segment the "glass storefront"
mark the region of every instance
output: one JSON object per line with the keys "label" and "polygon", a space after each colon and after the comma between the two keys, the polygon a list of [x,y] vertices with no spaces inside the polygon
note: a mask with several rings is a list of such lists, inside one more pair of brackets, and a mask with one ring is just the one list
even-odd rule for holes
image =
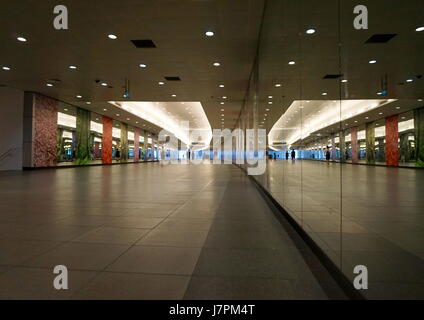
{"label": "glass storefront", "polygon": [[[350,1],[331,0],[323,2],[268,0],[266,6],[257,55],[245,101],[237,126],[241,129],[267,129],[267,165],[265,173],[254,177],[280,204],[342,272],[345,277],[353,281],[355,265],[365,265],[370,272],[369,289],[360,293],[370,298],[408,298],[414,290],[424,290],[422,275],[424,271],[423,245],[422,207],[410,202],[409,193],[418,192],[413,185],[416,178],[409,180],[403,176],[415,176],[420,169],[409,167],[422,166],[423,107],[422,53],[423,35],[415,31],[424,11],[424,2],[413,1],[404,7],[396,0],[376,0],[360,2],[368,9],[370,26],[365,30],[355,30],[353,9],[357,4]],[[407,168],[386,169],[386,165]]]}

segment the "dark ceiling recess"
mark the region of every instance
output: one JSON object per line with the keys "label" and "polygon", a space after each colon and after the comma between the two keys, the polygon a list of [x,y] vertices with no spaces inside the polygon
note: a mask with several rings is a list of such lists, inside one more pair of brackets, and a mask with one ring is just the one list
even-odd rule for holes
{"label": "dark ceiling recess", "polygon": [[131,40],[134,45],[138,48],[156,48],[156,46],[152,40]]}
{"label": "dark ceiling recess", "polygon": [[398,35],[396,34],[373,34],[366,42],[367,44],[372,43],[386,43],[388,42],[396,36]]}
{"label": "dark ceiling recess", "polygon": [[168,81],[181,81],[180,77],[176,76],[165,76],[165,79]]}
{"label": "dark ceiling recess", "polygon": [[337,79],[342,77],[344,75],[340,74],[328,74],[324,76],[323,79]]}

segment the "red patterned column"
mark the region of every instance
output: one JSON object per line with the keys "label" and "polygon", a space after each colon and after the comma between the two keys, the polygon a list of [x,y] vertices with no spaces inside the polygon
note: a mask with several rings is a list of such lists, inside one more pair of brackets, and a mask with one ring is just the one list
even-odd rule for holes
{"label": "red patterned column", "polygon": [[386,143],[385,147],[386,155],[386,164],[389,166],[399,166],[399,158],[398,137],[399,139],[398,130],[398,115],[392,115],[394,116],[387,117],[385,122],[386,136]]}
{"label": "red patterned column", "polygon": [[140,129],[138,128],[134,128],[134,162],[139,162],[139,147]]}
{"label": "red patterned column", "polygon": [[358,142],[357,138],[358,132],[358,127],[352,127],[351,130],[351,144],[352,156],[351,154],[352,163],[358,163]]}
{"label": "red patterned column", "polygon": [[112,132],[113,120],[110,118],[103,116],[102,119],[103,126],[102,143],[102,163],[105,164],[111,164],[112,162]]}
{"label": "red patterned column", "polygon": [[38,94],[34,94],[33,99],[33,148],[32,165],[35,167],[44,167],[55,166],[57,162],[57,123],[58,113],[57,109],[58,105],[58,101],[48,97]]}

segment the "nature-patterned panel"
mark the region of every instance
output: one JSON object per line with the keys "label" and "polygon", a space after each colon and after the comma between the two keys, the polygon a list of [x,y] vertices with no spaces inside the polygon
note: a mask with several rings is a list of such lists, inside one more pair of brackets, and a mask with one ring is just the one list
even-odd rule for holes
{"label": "nature-patterned panel", "polygon": [[102,142],[102,163],[104,164],[108,164],[112,163],[112,133],[113,121],[111,118],[105,117],[103,115],[102,120],[103,125]]}
{"label": "nature-patterned panel", "polygon": [[76,147],[75,162],[80,165],[87,164],[90,160],[90,155],[91,145],[90,138],[90,126],[91,116],[90,111],[79,108],[77,108],[76,134]]}
{"label": "nature-patterned panel", "polygon": [[121,161],[126,161],[128,158],[128,125],[124,123],[122,123],[121,128]]}
{"label": "nature-patterned panel", "polygon": [[134,162],[138,162],[139,160],[139,147],[140,129],[138,128],[134,128]]}
{"label": "nature-patterned panel", "polygon": [[390,166],[399,166],[399,154],[398,141],[399,137],[398,130],[398,115],[394,115],[386,118],[385,124],[386,134],[385,154],[386,152],[386,164]]}
{"label": "nature-patterned panel", "polygon": [[415,137],[416,159],[416,165],[420,167],[424,167],[424,108],[419,108],[421,109],[414,110],[414,115]]}
{"label": "nature-patterned panel", "polygon": [[42,167],[55,166],[57,162],[57,111],[58,101],[39,94],[34,94],[33,107],[33,153],[32,162],[34,167]]}
{"label": "nature-patterned panel", "polygon": [[375,164],[375,125],[372,121],[371,123],[366,123],[366,163],[369,164]]}
{"label": "nature-patterned panel", "polygon": [[352,156],[351,154],[352,163],[358,163],[358,151],[359,153],[358,146],[357,136],[358,134],[358,127],[352,127],[351,130],[351,144]]}

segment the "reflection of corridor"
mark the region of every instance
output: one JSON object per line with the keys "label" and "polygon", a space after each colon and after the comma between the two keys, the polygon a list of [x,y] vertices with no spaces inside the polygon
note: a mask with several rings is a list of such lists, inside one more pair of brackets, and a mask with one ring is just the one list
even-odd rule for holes
{"label": "reflection of corridor", "polygon": [[407,297],[424,298],[424,200],[422,192],[424,188],[424,170],[418,170],[367,166],[309,161],[269,161],[267,175],[258,178],[296,219],[338,265],[342,264],[344,273],[352,278],[353,265],[365,264],[369,270],[370,288],[367,293],[369,297]]}
{"label": "reflection of corridor", "polygon": [[[46,170],[1,175],[0,188],[0,298],[25,298],[50,299],[54,298],[121,299],[203,299],[207,298],[220,299],[304,299],[311,298],[320,299],[343,297],[326,272],[296,234],[287,226],[280,223],[251,182],[240,169],[230,165],[175,165],[163,166],[157,163]],[[63,264],[69,268],[69,291],[55,291],[52,286],[53,266]]]}

